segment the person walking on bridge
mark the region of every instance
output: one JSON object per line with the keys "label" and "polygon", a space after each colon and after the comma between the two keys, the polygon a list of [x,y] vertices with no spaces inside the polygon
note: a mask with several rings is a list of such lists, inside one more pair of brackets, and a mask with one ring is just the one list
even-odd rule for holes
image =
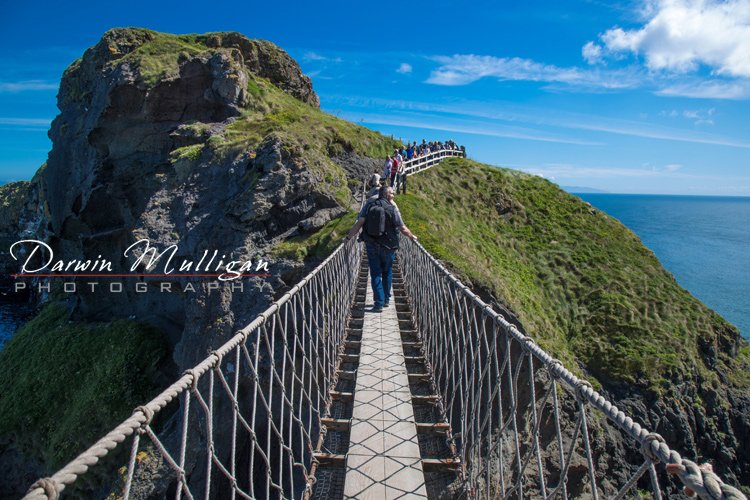
{"label": "person walking on bridge", "polygon": [[390,156],[387,156],[384,165],[383,175],[382,176],[384,184],[387,184],[388,180],[390,177],[393,164],[392,160]]}
{"label": "person walking on bridge", "polygon": [[396,194],[402,194],[400,193],[406,194],[406,180],[405,163],[400,161],[398,168],[396,176]]}
{"label": "person walking on bridge", "polygon": [[366,246],[374,300],[372,312],[381,312],[384,307],[388,307],[390,302],[392,279],[392,267],[399,245],[399,235],[403,234],[416,242],[417,238],[404,223],[398,208],[393,200],[394,196],[393,188],[389,186],[383,186],[380,191],[378,199],[368,201],[361,211],[357,221],[346,236],[347,241],[356,236],[363,227],[362,238]]}

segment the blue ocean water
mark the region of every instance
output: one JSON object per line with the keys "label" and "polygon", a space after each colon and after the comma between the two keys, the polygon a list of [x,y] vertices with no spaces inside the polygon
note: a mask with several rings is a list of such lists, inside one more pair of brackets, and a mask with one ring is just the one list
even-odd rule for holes
{"label": "blue ocean water", "polygon": [[29,305],[6,301],[0,295],[0,351],[4,345],[12,336],[16,331],[28,318],[31,312]]}
{"label": "blue ocean water", "polygon": [[646,246],[652,250],[667,270],[674,275],[678,283],[711,308],[738,327],[744,337],[750,339],[750,197],[673,196],[651,195],[590,194],[576,194],[597,208],[616,218],[638,235]]}

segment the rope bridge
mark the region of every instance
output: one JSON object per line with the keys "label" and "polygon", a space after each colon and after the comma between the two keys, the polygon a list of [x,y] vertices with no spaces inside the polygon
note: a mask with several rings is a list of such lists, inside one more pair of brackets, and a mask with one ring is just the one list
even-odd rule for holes
{"label": "rope bridge", "polygon": [[[363,248],[351,240],[339,246],[327,259],[258,317],[146,405],[136,408],[131,416],[51,477],[36,481],[25,499],[57,499],[66,487],[80,485],[88,473],[120,467],[116,478],[108,477],[109,490],[97,492],[100,497],[144,498],[155,495],[179,498],[309,498],[313,494],[319,455],[336,400],[332,397],[339,373],[358,277]],[[467,288],[421,246],[403,237],[398,259],[416,330],[440,412],[449,429],[447,439],[458,467],[465,497],[473,498],[572,498],[581,497],[639,498],[645,488],[658,500],[669,480],[660,463],[667,463],[687,487],[704,498],[746,498],[707,469],[680,457],[658,434],[650,433],[569,371]],[[462,155],[459,150],[440,151],[406,162],[410,173],[432,167],[445,157]],[[618,467],[605,471],[599,466],[614,449],[614,434],[629,445],[617,455]]]}
{"label": "rope bridge", "polygon": [[[130,455],[122,478],[122,490],[114,493],[124,498],[148,496],[151,478],[167,477],[168,482],[176,481],[175,498],[296,498],[312,488],[315,466],[313,451],[320,446],[321,430],[320,420],[328,413],[331,402],[329,392],[336,382],[336,366],[355,286],[361,253],[354,242],[343,245],[269,308],[227,342],[147,404],[137,408],[130,417],[50,478],[39,480],[31,487],[26,498],[54,498],[126,440],[130,438]],[[176,417],[168,423],[166,435],[157,435],[152,422],[161,413],[172,413]]]}

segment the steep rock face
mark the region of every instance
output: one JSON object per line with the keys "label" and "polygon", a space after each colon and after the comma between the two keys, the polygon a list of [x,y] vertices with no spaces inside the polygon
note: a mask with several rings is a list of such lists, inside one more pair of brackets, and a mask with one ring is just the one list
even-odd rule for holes
{"label": "steep rock face", "polygon": [[[44,238],[46,233],[46,207],[40,175],[38,174],[30,182],[22,181],[11,183],[0,187],[0,292],[5,293],[14,285],[11,275],[20,271],[19,262],[10,256],[10,248],[17,240]],[[27,294],[8,294],[8,298],[24,300]],[[23,248],[17,247],[14,252],[17,257],[23,258]]]}
{"label": "steep rock face", "polygon": [[[49,132],[54,145],[43,174],[49,202],[50,243],[58,259],[114,258],[115,272],[127,272],[134,260],[123,257],[123,250],[144,237],[161,250],[174,243],[179,249],[174,259],[198,260],[205,249],[235,260],[258,260],[277,237],[296,230],[297,224],[323,208],[332,217],[344,211],[334,198],[319,190],[304,161],[287,153],[279,139],[264,142],[257,150],[215,155],[210,148],[197,149],[198,154],[174,159],[173,150],[199,143],[221,132],[254,100],[247,90],[249,74],[262,76],[297,98],[317,107],[318,99],[298,65],[280,49],[267,42],[250,40],[237,33],[203,35],[196,38],[206,49],[198,53],[168,54],[177,58],[175,67],[164,71],[156,81],[149,81],[149,66],[154,62],[139,54],[162,35],[143,30],[112,30],[65,72],[58,99],[61,112]],[[123,294],[78,289],[76,314],[87,319],[103,320],[122,314],[144,320],[167,332],[176,346],[175,357],[178,367],[187,368],[269,304],[273,291],[285,287],[279,277],[290,264],[274,263],[273,278],[245,280],[243,291],[233,293],[228,285],[209,291],[206,280],[194,283],[197,292],[135,293],[135,278],[128,278]],[[209,124],[196,136],[190,124]],[[175,290],[188,285],[185,278],[175,281]]]}
{"label": "steep rock face", "polygon": [[[212,33],[204,35],[171,35],[140,29],[111,29],[64,72],[58,96],[59,113],[49,133],[53,145],[46,167],[40,170],[32,183],[5,188],[0,200],[8,199],[7,217],[14,222],[0,226],[0,236],[17,239],[19,234],[45,241],[54,249],[54,261],[111,260],[111,273],[128,273],[143,249],[123,253],[130,245],[145,239],[160,252],[174,244],[174,272],[183,260],[193,262],[192,273],[205,252],[207,261],[215,250],[217,261],[268,261],[270,275],[216,285],[216,280],[192,277],[78,278],[75,294],[55,290],[62,280],[52,278],[54,295],[68,316],[59,321],[79,325],[101,322],[102,328],[120,318],[152,328],[167,337],[170,359],[159,365],[159,386],[204,358],[303,276],[322,254],[315,253],[305,263],[306,252],[276,252],[294,236],[294,245],[302,245],[314,232],[349,210],[352,195],[368,172],[344,168],[341,158],[355,159],[364,170],[374,162],[366,156],[381,157],[393,148],[393,140],[321,112],[309,79],[283,50],[268,42],[249,39],[237,33]],[[0,494],[20,494],[28,487],[28,475],[51,474],[55,466],[22,437],[37,434],[34,425],[19,425],[0,437],[16,445],[0,455],[0,469],[8,480]],[[6,350],[38,361],[47,358],[45,343],[34,339],[21,355],[13,345]],[[70,455],[56,458],[67,461],[92,443],[71,435]],[[127,413],[101,415],[110,427],[127,417]],[[9,376],[8,387],[27,376],[22,370]],[[122,284],[122,292],[107,291],[112,280]],[[150,272],[164,273],[165,256]],[[58,373],[34,373],[35,378],[58,377]],[[200,272],[217,272],[204,262]],[[41,418],[39,426],[57,426]]]}

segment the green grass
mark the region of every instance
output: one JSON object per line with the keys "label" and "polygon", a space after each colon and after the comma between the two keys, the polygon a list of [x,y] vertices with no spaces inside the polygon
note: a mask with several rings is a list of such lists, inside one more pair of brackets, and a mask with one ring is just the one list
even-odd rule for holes
{"label": "green grass", "polygon": [[[117,39],[121,44],[125,39],[131,44],[138,44],[137,48],[123,57],[114,60],[109,64],[118,65],[125,61],[138,70],[143,80],[148,87],[152,87],[166,77],[175,75],[179,67],[179,61],[180,57],[197,55],[208,50],[203,42],[205,38],[200,35],[176,35],[156,32],[151,30],[137,28],[117,29]],[[112,43],[108,48],[113,55],[117,57],[117,47]]]}
{"label": "green grass", "polygon": [[0,353],[0,436],[13,439],[26,453],[36,457],[50,470],[62,466],[131,414],[134,407],[147,401],[158,392],[156,372],[168,354],[166,341],[159,332],[132,321],[122,320],[105,323],[81,323],[70,320],[62,303],[51,303],[17,332]]}
{"label": "green grass", "polygon": [[170,153],[170,159],[173,163],[183,159],[185,160],[194,161],[198,160],[203,149],[205,144],[196,144],[182,147],[174,150]]}
{"label": "green grass", "polygon": [[291,238],[274,246],[271,250],[271,255],[275,258],[285,258],[299,262],[309,258],[321,260],[328,256],[341,242],[356,221],[357,212],[351,211],[330,221],[322,228],[312,234]]}
{"label": "green grass", "polygon": [[[216,154],[235,155],[239,152],[255,150],[268,135],[273,134],[283,142],[285,148],[294,154],[315,176],[321,191],[332,193],[342,206],[348,206],[350,195],[349,182],[343,169],[331,160],[331,156],[352,152],[360,155],[380,158],[390,153],[397,144],[393,139],[337,118],[299,100],[275,86],[269,81],[242,68],[247,76],[248,104],[242,115],[221,134],[209,137],[205,144]],[[175,35],[136,28],[125,28],[110,32],[111,37],[105,37],[114,60],[108,64],[112,67],[126,63],[138,71],[147,87],[152,87],[164,79],[177,75],[181,59],[204,53],[213,53],[227,49],[209,47],[208,40],[226,35],[222,33]],[[173,162],[184,159],[197,160],[201,150],[197,145],[178,149],[171,154]],[[285,57],[282,51],[268,41],[254,41],[263,45],[271,57]],[[72,76],[80,67],[82,61],[75,61],[66,72],[69,76],[65,81],[73,87],[79,80]],[[117,54],[120,46],[136,47],[127,54]],[[198,123],[189,125],[198,132],[205,130]],[[77,95],[71,88],[72,95]]]}
{"label": "green grass", "polygon": [[285,93],[263,78],[250,75],[248,87],[253,98],[244,114],[228,127],[223,135],[225,139],[214,148],[215,153],[233,155],[240,151],[255,150],[268,135],[276,136],[288,151],[304,163],[299,165],[309,168],[320,185],[319,189],[333,194],[342,206],[348,206],[350,195],[346,173],[331,157],[346,152],[372,157],[384,157],[397,145],[393,139],[328,114]]}
{"label": "green grass", "polygon": [[[405,220],[426,248],[457,271],[466,281],[485,288],[517,314],[529,334],[571,369],[582,365],[601,382],[637,384],[659,392],[670,386],[669,381],[699,373],[716,385],[718,376],[706,366],[698,352],[699,341],[729,346],[739,335],[736,329],[684,290],[631,231],[612,218],[596,210],[542,178],[455,158],[410,179],[410,194],[396,198]],[[744,360],[722,353],[718,358],[725,368],[743,367],[738,372],[747,374],[747,346],[743,347]],[[734,379],[750,387],[739,374]]]}
{"label": "green grass", "polygon": [[7,221],[13,220],[13,213],[16,213],[20,211],[25,201],[26,195],[30,185],[30,181],[17,181],[0,186],[0,214],[4,215],[3,219]]}

